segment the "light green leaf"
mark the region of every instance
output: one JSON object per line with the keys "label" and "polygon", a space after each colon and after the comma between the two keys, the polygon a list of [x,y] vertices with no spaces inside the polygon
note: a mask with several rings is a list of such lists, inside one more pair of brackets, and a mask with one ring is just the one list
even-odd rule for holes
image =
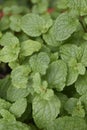
{"label": "light green leaf", "polygon": [[21,20],[21,16],[19,15],[13,15],[15,16],[11,16],[10,19],[10,27],[12,31],[20,32],[21,30],[20,26]]}
{"label": "light green leaf", "polygon": [[20,44],[19,43],[19,39],[10,32],[6,32],[2,37],[0,40],[0,45],[5,46],[12,45],[12,46]]}
{"label": "light green leaf", "polygon": [[87,91],[85,94],[80,97],[80,101],[81,101],[86,111],[87,114]]}
{"label": "light green leaf", "polygon": [[81,102],[82,101],[80,101],[76,98],[69,98],[67,102],[66,102],[64,107],[67,112],[73,116],[84,117],[85,117],[85,110],[84,110],[82,105]]}
{"label": "light green leaf", "polygon": [[40,15],[34,14],[26,14],[28,15],[24,15],[21,22],[21,27],[24,32],[28,35],[34,37],[40,36],[42,34],[43,28],[45,24],[45,23],[44,19],[39,16]]}
{"label": "light green leaf", "polygon": [[8,45],[4,47],[0,50],[0,61],[5,62],[5,63],[15,61],[18,57],[18,53],[19,55],[20,49],[19,44],[14,44],[12,45]]}
{"label": "light green leaf", "polygon": [[67,9],[68,4],[68,0],[59,0],[57,3],[57,8],[60,9]]}
{"label": "light green leaf", "polygon": [[61,91],[62,91],[65,86],[66,82],[67,71],[67,67],[65,63],[61,60],[57,60],[59,61],[56,61],[50,64],[50,65],[47,72],[47,80],[49,84],[49,87],[54,88],[56,88],[56,90]]}
{"label": "light green leaf", "polygon": [[50,59],[47,53],[43,52],[40,52],[38,55],[36,54],[31,57],[29,61],[31,67],[33,71],[34,72],[38,72],[43,75],[46,74],[46,71],[48,67],[50,60]]}
{"label": "light green leaf", "polygon": [[87,73],[86,71],[85,75],[81,76],[79,76],[75,84],[76,91],[81,95],[85,94],[87,90]]}
{"label": "light green leaf", "polygon": [[20,117],[21,117],[21,116],[25,111],[27,106],[27,102],[26,98],[20,98],[22,99],[18,99],[15,103],[12,104],[9,110],[10,112],[14,114],[17,118]]}
{"label": "light green leaf", "polygon": [[69,62],[68,65],[68,69],[67,82],[67,86],[68,86],[74,83],[77,79],[79,75],[84,75],[86,70],[85,66],[80,63],[77,63],[76,59],[72,58]]}
{"label": "light green leaf", "polygon": [[73,10],[76,10],[78,13],[78,15],[83,16],[87,14],[87,1],[85,0],[70,0],[72,1],[68,1],[68,7]]}
{"label": "light green leaf", "polygon": [[8,101],[4,101],[6,100],[0,98],[0,110],[3,109],[9,109],[11,105]]}
{"label": "light green leaf", "polygon": [[21,43],[21,55],[24,56],[29,56],[33,54],[34,52],[38,52],[39,51],[41,47],[41,43],[33,40],[28,40]]}
{"label": "light green leaf", "polygon": [[67,13],[63,13],[59,15],[55,22],[54,27],[54,33],[57,41],[62,41],[68,39],[71,35],[72,34],[75,32],[79,23],[78,24],[78,19],[74,17],[72,17]]}
{"label": "light green leaf", "polygon": [[3,120],[6,120],[8,122],[14,122],[16,120],[14,115],[9,112],[8,110],[2,109],[1,108],[0,113],[3,118]]}
{"label": "light green leaf", "polygon": [[0,61],[5,62],[10,62],[15,61],[18,57],[19,52],[20,50],[19,41],[17,37],[15,37],[12,33],[6,32],[8,33],[4,34],[0,40],[0,45],[3,46],[4,46],[0,51]]}
{"label": "light green leaf", "polygon": [[34,2],[38,3],[34,5],[32,9],[32,11],[33,13],[42,14],[46,12],[48,7],[48,1],[46,0],[38,0],[37,2],[35,1],[32,2],[36,3]]}
{"label": "light green leaf", "polygon": [[77,117],[73,117],[65,116],[66,117],[61,117],[55,120],[52,124],[53,125],[50,124],[47,130],[51,129],[52,130],[86,130],[87,128],[86,121],[82,118]]}
{"label": "light green leaf", "polygon": [[20,65],[22,66],[18,66],[18,67],[13,69],[11,74],[12,82],[13,86],[17,88],[26,88],[27,87],[28,79],[28,75],[30,72],[31,71],[29,66],[27,65]]}
{"label": "light green leaf", "polygon": [[74,58],[78,60],[78,61],[81,60],[81,59],[83,52],[82,48],[77,46],[78,45],[70,44],[66,44],[61,46],[59,51],[60,53],[60,55],[63,61],[64,60],[66,62],[68,62],[70,59]]}
{"label": "light green leaf", "polygon": [[33,86],[32,86],[34,90],[36,93],[40,93],[41,91],[41,78],[39,73],[36,73],[33,77]]}
{"label": "light green leaf", "polygon": [[56,38],[56,36],[55,36],[53,28],[51,28],[47,33],[43,35],[43,38],[47,44],[48,45],[56,47],[57,46],[59,46],[63,43],[61,41],[57,41]]}
{"label": "light green leaf", "polygon": [[[10,85],[7,90],[6,93],[7,98],[6,96],[7,100],[10,100],[8,101],[13,102],[25,97],[28,96],[29,92],[28,87],[26,88],[17,88],[11,85]],[[20,80],[20,82],[21,82],[21,81]]]}
{"label": "light green leaf", "polygon": [[67,95],[66,95],[62,93],[56,93],[56,94],[58,97],[61,103],[60,114],[62,116],[64,116],[66,112],[65,112],[64,108],[65,104],[66,103],[68,99]]}
{"label": "light green leaf", "polygon": [[83,54],[81,58],[81,62],[86,68],[87,66],[87,43],[85,41],[85,43],[81,45],[81,47],[83,50]]}
{"label": "light green leaf", "polygon": [[0,18],[0,30],[3,31],[9,28],[10,22],[9,17],[8,16],[4,16],[4,18],[3,16],[1,20]]}
{"label": "light green leaf", "polygon": [[12,122],[12,120],[9,122],[5,121],[7,120],[2,120],[1,118],[0,123],[0,130],[31,130],[30,126],[27,125],[18,121]]}
{"label": "light green leaf", "polygon": [[59,99],[55,96],[51,97],[50,100],[47,100],[41,99],[41,97],[37,95],[38,96],[34,97],[33,104],[33,117],[35,122],[39,128],[44,128],[56,118],[60,111],[60,103]]}

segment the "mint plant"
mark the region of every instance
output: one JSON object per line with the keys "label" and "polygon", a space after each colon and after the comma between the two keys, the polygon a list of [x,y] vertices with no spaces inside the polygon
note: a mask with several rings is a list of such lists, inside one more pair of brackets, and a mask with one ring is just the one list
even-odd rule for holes
{"label": "mint plant", "polygon": [[31,0],[27,7],[27,1],[22,0],[21,7],[20,2],[16,1],[10,2],[10,6],[8,6],[9,1],[1,6],[0,19],[0,65],[1,69],[7,69],[6,64],[9,68],[11,73],[6,73],[0,81],[0,130],[87,130],[87,68],[86,70],[87,64],[87,0],[53,0],[55,1],[47,0]]}

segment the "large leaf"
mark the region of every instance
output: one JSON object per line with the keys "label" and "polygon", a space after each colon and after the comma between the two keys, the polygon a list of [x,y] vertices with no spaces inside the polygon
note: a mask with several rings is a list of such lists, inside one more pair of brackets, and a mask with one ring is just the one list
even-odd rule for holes
{"label": "large leaf", "polygon": [[24,32],[28,35],[34,37],[40,36],[41,34],[46,32],[47,31],[49,27],[46,27],[46,24],[43,18],[36,14],[31,13],[31,14],[24,15],[21,22],[21,27]]}
{"label": "large leaf", "polygon": [[54,88],[55,88],[59,91],[62,91],[65,86],[66,82],[67,71],[67,67],[65,63],[61,60],[57,60],[59,61],[56,61],[50,64],[50,65],[47,71],[47,80],[49,84],[49,87]]}
{"label": "large leaf", "polygon": [[62,117],[55,120],[55,123],[54,121],[52,125],[50,124],[47,130],[51,129],[52,130],[86,130],[87,128],[87,126],[85,120],[82,118],[74,117],[64,116],[66,117]]}
{"label": "large leaf", "polygon": [[60,103],[59,99],[55,96],[49,98],[49,100],[45,100],[41,98],[41,97],[37,95],[34,99],[33,102],[33,117],[36,124],[39,128],[44,128],[56,118],[60,111]]}
{"label": "large leaf", "polygon": [[57,41],[62,41],[68,39],[71,35],[72,34],[76,31],[78,25],[78,21],[77,18],[73,17],[72,17],[67,13],[62,13],[64,14],[60,14],[56,20],[54,26],[54,33]]}

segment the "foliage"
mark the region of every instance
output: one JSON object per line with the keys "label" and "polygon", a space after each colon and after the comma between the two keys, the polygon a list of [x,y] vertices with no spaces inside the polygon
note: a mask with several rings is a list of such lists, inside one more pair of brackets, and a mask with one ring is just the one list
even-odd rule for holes
{"label": "foliage", "polygon": [[6,65],[10,66],[9,67],[11,72],[9,73],[0,80],[0,130],[87,130],[87,68],[86,70],[87,64],[87,0],[53,0],[55,1],[47,0],[33,0],[29,1],[22,0],[21,3],[16,0],[10,1],[8,0],[3,3],[0,8],[1,9],[0,14],[0,65],[4,64],[4,70]]}

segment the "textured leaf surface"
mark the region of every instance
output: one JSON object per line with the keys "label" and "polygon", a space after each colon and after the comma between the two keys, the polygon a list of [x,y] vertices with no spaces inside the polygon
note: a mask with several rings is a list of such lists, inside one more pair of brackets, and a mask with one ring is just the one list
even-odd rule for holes
{"label": "textured leaf surface", "polygon": [[2,120],[0,120],[0,130],[31,130],[29,127],[24,124],[23,124],[20,122],[15,122],[13,123]]}
{"label": "textured leaf surface", "polygon": [[49,45],[54,47],[59,46],[63,43],[61,42],[56,40],[56,34],[55,36],[54,31],[52,27],[47,33],[43,35],[43,38],[47,44],[48,45]]}
{"label": "textured leaf surface", "polygon": [[42,75],[46,74],[46,71],[48,67],[50,60],[50,59],[47,53],[43,52],[41,52],[37,55],[34,55],[31,57],[29,62],[31,67],[33,71],[34,72],[38,72],[42,74]]}
{"label": "textured leaf surface", "polygon": [[29,66],[25,65],[21,65],[23,66],[18,66],[17,68],[13,69],[12,73],[11,74],[12,82],[14,87],[19,88],[26,88],[27,86],[28,79],[28,75],[30,72],[31,71]]}
{"label": "textured leaf surface", "polygon": [[84,110],[82,105],[81,102],[82,101],[80,101],[76,98],[69,98],[67,102],[66,102],[64,107],[67,112],[73,116],[81,117],[85,117],[85,110]]}
{"label": "textured leaf surface", "polygon": [[59,91],[63,90],[64,86],[65,87],[67,72],[67,67],[65,63],[61,60],[57,60],[59,61],[56,61],[50,64],[50,65],[47,72],[47,80],[49,84],[49,87],[54,88],[55,88]]}
{"label": "textured leaf surface", "polygon": [[75,84],[76,91],[81,95],[85,94],[87,90],[87,73],[86,71],[85,75],[81,76],[79,76]]}
{"label": "textured leaf surface", "polygon": [[27,106],[27,102],[26,98],[22,98],[18,100],[14,103],[12,105],[10,108],[10,112],[12,113],[17,117],[22,117],[20,116],[24,113]]}
{"label": "textured leaf surface", "polygon": [[26,97],[29,93],[29,92],[28,88],[17,88],[11,85],[8,87],[7,94],[6,92],[7,98],[6,96],[7,100],[10,100],[8,101],[13,102],[22,98]]}
{"label": "textured leaf surface", "polygon": [[41,47],[41,43],[40,43],[36,41],[30,40],[28,40],[21,43],[21,55],[26,56],[32,55],[34,52],[38,52],[39,51]]}
{"label": "textured leaf surface", "polygon": [[41,99],[41,97],[40,96],[36,96],[33,101],[33,117],[35,121],[35,122],[39,128],[43,128],[53,121],[57,116],[59,114],[60,110],[60,103],[59,99],[55,96],[54,95],[51,99],[47,100]]}
{"label": "textured leaf surface", "polygon": [[19,39],[10,32],[8,32],[4,34],[0,40],[0,45],[4,46],[11,45],[13,46],[19,43]]}
{"label": "textured leaf surface", "polygon": [[21,24],[21,27],[22,29],[27,35],[32,36],[34,37],[39,36],[42,34],[43,27],[45,23],[44,22],[44,21],[39,15],[35,14],[28,14],[24,16],[23,16]]}
{"label": "textured leaf surface", "polygon": [[10,27],[13,31],[20,32],[21,30],[20,26],[21,20],[21,16],[19,15],[14,15],[16,16],[11,16],[10,19]]}
{"label": "textured leaf surface", "polygon": [[78,45],[70,44],[64,44],[66,45],[62,45],[60,48],[60,55],[62,59],[66,62],[67,62],[72,58],[77,58],[75,59],[80,60],[83,53],[81,52],[83,52],[81,47],[76,46]]}
{"label": "textured leaf surface", "polygon": [[60,14],[56,20],[54,26],[54,33],[56,37],[57,42],[58,41],[62,41],[68,39],[71,35],[72,33],[76,31],[78,24],[78,20],[77,19],[72,17],[67,13],[62,13],[64,14]]}
{"label": "textured leaf surface", "polygon": [[85,120],[82,118],[74,117],[70,117],[66,116],[66,117],[59,118],[55,120],[56,121],[52,124],[53,126],[54,127],[50,127],[46,130],[52,129],[50,130],[86,130],[87,128],[87,126]]}

